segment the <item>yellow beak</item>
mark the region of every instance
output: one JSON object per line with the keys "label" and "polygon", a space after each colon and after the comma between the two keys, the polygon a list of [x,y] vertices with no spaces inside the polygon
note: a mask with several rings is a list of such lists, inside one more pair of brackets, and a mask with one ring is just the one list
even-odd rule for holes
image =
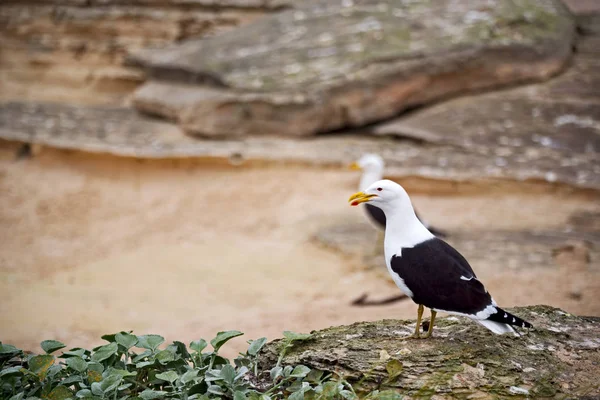
{"label": "yellow beak", "polygon": [[350,197],[348,201],[349,202],[351,203],[351,206],[356,206],[359,204],[364,203],[369,201],[373,198],[378,196],[375,194],[367,194],[363,192],[357,192]]}
{"label": "yellow beak", "polygon": [[354,170],[362,170],[362,169],[357,162],[353,162],[353,163],[349,165],[349,169]]}

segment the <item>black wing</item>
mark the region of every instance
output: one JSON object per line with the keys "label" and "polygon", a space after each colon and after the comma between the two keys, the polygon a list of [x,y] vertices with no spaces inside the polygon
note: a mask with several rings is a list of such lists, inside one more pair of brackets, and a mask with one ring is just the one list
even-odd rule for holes
{"label": "black wing", "polygon": [[492,303],[491,297],[482,284],[476,277],[470,265],[461,254],[441,239],[433,238],[417,245],[412,248],[403,248],[400,256],[392,256],[391,263],[391,269],[401,277],[406,285],[413,293],[413,300],[418,304],[439,310],[452,311],[467,314],[474,314]]}

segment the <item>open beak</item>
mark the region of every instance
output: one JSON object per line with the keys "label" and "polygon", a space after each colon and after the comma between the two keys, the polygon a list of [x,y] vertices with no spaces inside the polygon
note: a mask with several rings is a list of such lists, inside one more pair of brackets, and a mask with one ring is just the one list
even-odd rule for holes
{"label": "open beak", "polygon": [[362,169],[357,162],[353,162],[353,163],[349,165],[349,169],[352,170],[362,170]]}
{"label": "open beak", "polygon": [[375,194],[367,194],[363,192],[357,192],[350,197],[348,201],[348,203],[349,201],[351,206],[356,206],[359,204],[364,203],[369,201],[373,198],[378,196]]}

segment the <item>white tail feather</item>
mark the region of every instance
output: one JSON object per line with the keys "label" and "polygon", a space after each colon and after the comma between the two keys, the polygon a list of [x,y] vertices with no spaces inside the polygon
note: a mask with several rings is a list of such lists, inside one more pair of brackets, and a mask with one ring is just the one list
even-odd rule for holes
{"label": "white tail feather", "polygon": [[503,323],[487,320],[473,319],[491,331],[496,334],[513,333],[515,333],[515,331],[510,325]]}

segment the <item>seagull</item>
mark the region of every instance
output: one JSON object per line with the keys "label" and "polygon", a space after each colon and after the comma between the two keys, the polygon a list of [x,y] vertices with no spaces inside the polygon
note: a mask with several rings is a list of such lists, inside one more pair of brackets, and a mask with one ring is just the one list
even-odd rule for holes
{"label": "seagull", "polygon": [[[385,232],[384,250],[387,269],[397,286],[418,305],[416,332],[410,338],[428,338],[432,334],[437,311],[471,318],[496,334],[516,333],[514,327],[532,328],[531,324],[499,307],[478,278],[465,258],[449,244],[433,235],[417,217],[407,193],[401,185],[389,180],[376,181],[362,192],[355,193],[348,199],[352,207],[364,203],[378,207],[384,212],[387,222]],[[419,333],[424,307],[431,309],[431,317],[428,330],[422,337]]]}
{"label": "seagull", "polygon": [[[358,190],[364,190],[374,182],[383,179],[383,173],[385,164],[381,156],[373,153],[366,153],[358,160],[350,165],[350,169],[363,171],[359,185]],[[383,211],[379,208],[370,204],[365,204],[365,212],[369,221],[377,230],[381,232],[385,231],[386,223],[386,217]],[[442,238],[446,237],[446,233],[427,224],[417,214],[417,217],[434,235]],[[378,243],[382,242],[382,238],[378,238]]]}

